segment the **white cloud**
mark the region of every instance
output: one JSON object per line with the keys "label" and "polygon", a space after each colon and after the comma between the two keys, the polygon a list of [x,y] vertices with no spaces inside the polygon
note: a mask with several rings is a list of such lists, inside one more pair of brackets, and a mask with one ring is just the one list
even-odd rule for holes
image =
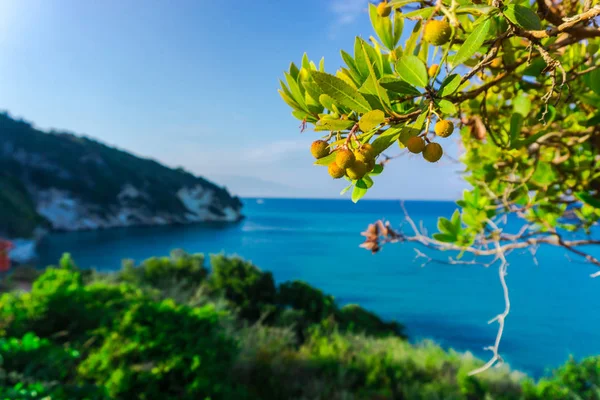
{"label": "white cloud", "polygon": [[247,149],[240,155],[244,160],[254,163],[270,163],[282,160],[294,153],[301,151],[308,151],[306,143],[301,141],[287,140],[282,140],[259,145],[253,148]]}
{"label": "white cloud", "polygon": [[335,20],[331,28],[332,30],[331,34],[334,35],[342,26],[351,24],[359,18],[361,14],[366,13],[368,9],[369,0],[333,0],[330,8],[335,16]]}

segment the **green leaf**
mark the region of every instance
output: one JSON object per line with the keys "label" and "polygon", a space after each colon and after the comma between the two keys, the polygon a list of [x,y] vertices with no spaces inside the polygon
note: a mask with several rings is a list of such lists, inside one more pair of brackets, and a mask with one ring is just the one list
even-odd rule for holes
{"label": "green leaf", "polygon": [[579,192],[575,194],[576,197],[584,203],[596,208],[600,209],[600,199],[594,197],[588,193],[584,192]]}
{"label": "green leaf", "polygon": [[519,140],[519,136],[521,132],[522,126],[524,119],[523,115],[519,113],[513,113],[511,117],[510,124],[510,140],[511,144],[515,143]]}
{"label": "green leaf", "polygon": [[343,195],[349,191],[353,186],[353,184],[350,184],[350,185],[344,188],[340,193],[340,195]]}
{"label": "green leaf", "polygon": [[305,111],[300,105],[287,94],[283,91],[282,90],[278,90],[279,93],[283,100],[291,107],[295,110],[298,111]]}
{"label": "green leaf", "polygon": [[390,50],[394,48],[393,38],[392,23],[391,19],[388,17],[382,17],[378,14],[376,5],[369,3],[369,14],[372,25],[377,35],[384,45],[384,46]]}
{"label": "green leaf", "polygon": [[441,218],[438,218],[438,223],[437,225],[439,232],[445,233],[454,237],[456,237],[456,233],[455,228],[451,221],[448,219],[443,217],[439,217]]}
{"label": "green leaf", "polygon": [[352,195],[351,197],[353,202],[356,203],[367,193],[368,189],[359,187],[358,185],[355,185],[353,191],[352,190]]}
{"label": "green leaf", "polygon": [[388,129],[376,139],[371,143],[376,154],[380,154],[388,148],[397,140],[400,135],[402,130],[402,126],[395,126]]}
{"label": "green leaf", "polygon": [[364,97],[355,89],[339,78],[329,74],[316,71],[312,71],[311,75],[322,91],[333,99],[337,103],[359,113],[364,113],[370,111],[371,107]]}
{"label": "green leaf", "polygon": [[392,7],[398,9],[396,8],[412,3],[416,3],[421,1],[419,0],[391,0],[387,3]]}
{"label": "green leaf", "polygon": [[369,71],[367,63],[367,59],[362,48],[362,43],[360,38],[356,36],[354,46],[354,60],[356,67],[360,73],[363,80],[369,75]]}
{"label": "green leaf", "polygon": [[435,10],[435,7],[427,7],[422,9],[421,9],[404,14],[405,19],[406,18],[413,19],[415,18],[424,19],[424,20],[429,19]]}
{"label": "green leaf", "polygon": [[541,22],[537,14],[528,7],[523,6],[514,4],[509,4],[511,5],[506,6],[503,12],[506,17],[514,24],[524,29],[529,30],[541,30],[542,28]]}
{"label": "green leaf", "polygon": [[374,184],[374,182],[372,178],[368,175],[365,175],[361,180],[366,186],[367,189],[371,188]]}
{"label": "green leaf", "polygon": [[373,170],[373,171],[370,172],[369,175],[374,176],[381,174],[383,170],[383,165],[380,164],[376,164]]}
{"label": "green leaf", "polygon": [[452,63],[453,68],[463,63],[476,53],[485,41],[488,35],[491,24],[491,19],[486,19],[483,23],[477,26],[467,38],[454,57]]}
{"label": "green leaf", "polygon": [[325,94],[321,94],[319,97],[319,102],[328,110],[332,111],[334,102],[332,98],[329,96]]}
{"label": "green leaf", "polygon": [[456,13],[459,14],[464,14],[466,13],[475,15],[477,14],[481,15],[490,13],[491,11],[495,9],[495,7],[493,7],[486,5],[478,5],[472,4],[470,5],[460,6],[456,9]]}
{"label": "green leaf", "polygon": [[526,116],[530,114],[531,108],[531,101],[528,96],[524,93],[520,93],[518,96],[513,99],[513,111],[522,115],[522,116]]}
{"label": "green leaf", "polygon": [[[374,70],[373,66],[370,62],[368,65],[369,75],[365,84],[365,89],[371,91],[371,93],[375,94],[383,107],[384,111],[389,112],[391,111],[391,103],[388,96],[386,91],[379,85],[378,80],[378,73]],[[368,53],[368,49],[372,49],[368,44],[364,43],[363,48],[364,53],[368,60],[372,60]]]}
{"label": "green leaf", "polygon": [[428,80],[427,70],[424,63],[417,57],[412,55],[405,55],[400,58],[396,64],[396,71],[401,78],[408,83],[418,87],[426,87]]}
{"label": "green leaf", "polygon": [[404,50],[406,55],[412,55],[416,46],[416,43],[421,33],[421,29],[422,23],[419,19],[419,21],[417,21],[409,38],[406,42],[405,46],[405,50]]}
{"label": "green leaf", "polygon": [[440,233],[435,233],[432,235],[435,240],[446,243],[452,243],[456,241],[458,239],[457,238],[451,235]]}
{"label": "green leaf", "polygon": [[359,126],[361,131],[367,132],[373,129],[381,124],[385,119],[385,115],[383,111],[379,110],[374,110],[364,114],[359,121]]}
{"label": "green leaf", "polygon": [[597,69],[589,73],[589,77],[590,87],[594,92],[600,95],[600,69]]}
{"label": "green leaf", "polygon": [[328,155],[328,156],[318,159],[314,162],[314,165],[325,166],[327,166],[331,164],[335,161],[336,156],[336,152],[333,152]]}
{"label": "green leaf", "polygon": [[409,95],[419,95],[421,94],[418,89],[404,81],[400,79],[389,77],[384,77],[379,80],[379,84],[386,89],[395,93]]}
{"label": "green leaf", "polygon": [[443,99],[436,102],[441,112],[448,115],[453,115],[457,113],[457,109],[455,105],[451,102],[447,100]]}
{"label": "green leaf", "polygon": [[357,179],[356,186],[362,189],[368,189],[373,186],[373,180],[367,176],[366,176],[362,178],[358,180]]}
{"label": "green leaf", "polygon": [[454,231],[458,237],[458,235],[462,229],[461,220],[461,215],[459,210],[455,210],[451,218],[451,222],[454,228]]}
{"label": "green leaf", "polygon": [[392,45],[394,49],[398,44],[401,38],[404,26],[404,19],[401,13],[397,12],[394,15]]}
{"label": "green leaf", "polygon": [[353,75],[356,75],[356,77],[361,77],[362,75],[361,71],[358,68],[354,59],[346,52],[342,50],[341,49],[341,54],[342,58],[349,68]]}
{"label": "green leaf", "polygon": [[531,181],[541,186],[547,186],[555,182],[556,176],[552,167],[549,163],[539,161],[535,171],[531,178]]}
{"label": "green leaf", "polygon": [[346,130],[350,128],[354,125],[354,122],[349,120],[329,119],[322,119],[317,122],[314,131],[341,131]]}
{"label": "green leaf", "polygon": [[297,66],[292,62],[290,65],[289,72],[295,81],[296,80],[298,79],[299,72],[300,72]]}
{"label": "green leaf", "polygon": [[380,78],[383,74],[383,70],[381,52],[377,50],[367,42],[359,38],[364,53],[367,64],[367,68],[370,75],[373,69],[376,80]]}
{"label": "green leaf", "polygon": [[437,94],[441,97],[445,97],[450,95],[455,92],[458,88],[461,82],[461,76],[457,74],[451,74],[445,78],[440,87]]}

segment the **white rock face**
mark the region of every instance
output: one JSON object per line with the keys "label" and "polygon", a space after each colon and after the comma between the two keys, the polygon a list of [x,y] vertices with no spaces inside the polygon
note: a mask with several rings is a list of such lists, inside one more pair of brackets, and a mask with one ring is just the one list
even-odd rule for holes
{"label": "white rock face", "polygon": [[120,205],[100,213],[96,206],[89,205],[76,198],[69,192],[55,189],[41,190],[36,191],[34,196],[37,206],[37,211],[51,223],[53,229],[71,231],[140,225],[164,225],[172,223],[189,223],[205,221],[221,221],[232,222],[240,219],[240,212],[230,207],[225,207],[220,214],[215,211],[213,192],[199,185],[180,189],[176,194],[188,211],[185,215],[169,213],[151,213],[145,208],[136,208],[128,204],[130,200],[147,199],[149,195],[129,184],[124,186],[118,197]]}

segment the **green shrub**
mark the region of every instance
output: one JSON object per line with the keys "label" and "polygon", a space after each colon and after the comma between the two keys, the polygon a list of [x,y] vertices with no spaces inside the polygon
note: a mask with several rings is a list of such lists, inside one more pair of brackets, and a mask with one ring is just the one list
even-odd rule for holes
{"label": "green shrub", "polygon": [[276,287],[271,273],[262,271],[251,263],[237,257],[228,258],[223,255],[213,255],[211,259],[211,272],[208,282],[209,287],[215,294],[221,291],[243,319],[251,321],[256,321],[265,316],[275,312]]}
{"label": "green shrub", "polygon": [[6,371],[13,371],[24,374],[28,377],[41,380],[61,380],[69,377],[69,372],[72,371],[80,356],[79,351],[55,345],[47,339],[42,339],[32,333],[27,333],[21,339],[15,338],[0,338],[0,353],[1,367]]}
{"label": "green shrub", "polygon": [[205,258],[203,254],[188,254],[181,250],[174,250],[169,257],[152,257],[142,262],[139,266],[135,266],[131,260],[124,263],[124,267],[118,274],[118,278],[123,281],[142,286],[150,286],[161,290],[165,290],[172,286],[176,286],[183,290],[192,290],[197,288],[205,279],[208,271],[204,266]]}
{"label": "green shrub", "polygon": [[337,314],[337,319],[341,330],[358,333],[362,333],[371,336],[383,336],[392,335],[404,338],[407,338],[403,331],[404,327],[396,322],[385,322],[375,314],[366,310],[355,304],[350,304],[341,308]]}
{"label": "green shrub", "polygon": [[169,299],[161,302],[148,301],[139,303],[126,312],[118,327],[113,331],[107,333],[103,345],[83,362],[79,369],[81,376],[105,387],[113,399],[202,399],[208,396],[212,399],[230,398],[232,387],[229,377],[237,349],[234,342],[226,336],[219,323],[221,315],[210,306],[195,309],[185,306],[179,306]]}
{"label": "green shrub", "polygon": [[142,291],[129,285],[111,285],[101,282],[84,285],[79,272],[60,268],[48,268],[33,284],[31,293],[19,294],[13,293],[3,295],[0,299],[0,314],[3,318],[3,330],[9,335],[19,337],[30,331],[42,337],[54,337],[62,341],[83,341],[88,339],[96,329],[109,326],[118,321],[119,315],[131,305],[143,297]]}
{"label": "green shrub", "polygon": [[600,356],[586,358],[579,362],[572,358],[554,372],[552,376],[548,378],[541,379],[537,386],[529,385],[526,389],[527,399],[532,399],[536,398],[543,399],[548,398],[562,400],[578,398],[594,400],[600,399]]}
{"label": "green shrub", "polygon": [[302,311],[304,316],[309,323],[317,323],[335,313],[337,308],[333,296],[324,294],[321,290],[317,289],[302,281],[283,282],[279,287],[278,294],[278,303],[284,308],[289,307],[295,310]]}

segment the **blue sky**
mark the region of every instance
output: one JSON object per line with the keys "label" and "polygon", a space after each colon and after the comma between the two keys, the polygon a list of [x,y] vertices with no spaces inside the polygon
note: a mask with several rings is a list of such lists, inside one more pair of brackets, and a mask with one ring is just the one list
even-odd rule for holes
{"label": "blue sky", "polygon": [[[324,55],[328,71],[333,72],[342,65],[339,49],[351,49],[355,35],[366,37],[372,34],[366,10],[367,2],[362,0],[258,1],[223,2],[200,0],[114,0],[92,1],[70,0],[0,0],[0,107],[45,129],[55,128],[89,136],[139,155],[153,158],[171,166],[180,166],[213,180],[239,194],[249,196],[336,197],[346,181],[332,181],[323,168],[313,166],[308,148],[317,135],[309,130],[300,135],[297,122],[277,94],[278,80],[291,61],[299,62],[304,51],[317,62]],[[458,174],[460,167],[447,160],[431,166],[418,156],[406,155],[390,163],[385,173],[378,177],[368,198],[455,199],[465,186]],[[449,153],[457,154],[457,143],[446,146]],[[401,153],[395,149],[388,154]]]}

